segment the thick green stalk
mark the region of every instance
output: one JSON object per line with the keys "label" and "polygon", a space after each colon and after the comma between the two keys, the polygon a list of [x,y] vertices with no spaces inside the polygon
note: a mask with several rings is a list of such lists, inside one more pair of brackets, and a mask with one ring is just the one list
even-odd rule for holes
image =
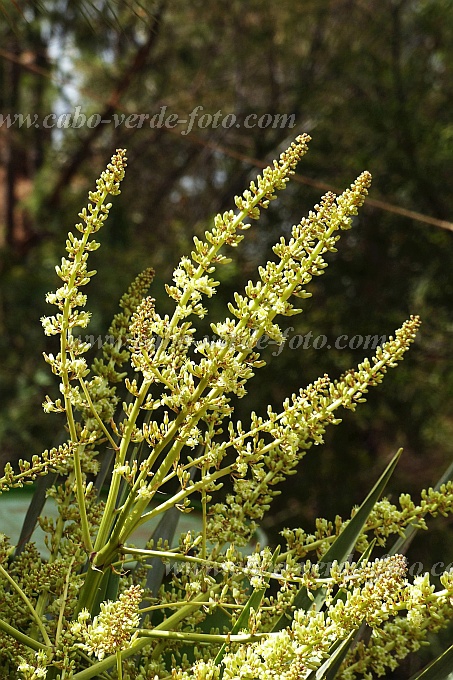
{"label": "thick green stalk", "polygon": [[80,593],[80,596],[77,603],[77,607],[75,612],[76,616],[82,609],[87,609],[91,611],[92,606],[96,598],[96,594],[103,576],[104,572],[98,569],[93,569],[90,563],[88,568],[83,586]]}
{"label": "thick green stalk", "polygon": [[47,646],[44,644],[35,640],[27,635],[16,629],[7,623],[0,619],[0,630],[9,635],[15,639],[23,645],[35,651],[47,650],[50,651],[52,646]]}
{"label": "thick green stalk", "polygon": [[[133,509],[135,500],[140,487],[140,483],[146,479],[149,469],[149,458],[138,476],[126,499],[116,520],[114,528],[107,543],[107,535],[102,545],[99,540],[99,548],[96,552],[94,563],[95,567],[102,567],[107,561],[105,557],[106,553],[110,554],[115,551],[120,535],[130,535],[130,531],[125,531],[125,526],[131,524],[133,519],[138,513],[140,516],[143,511],[149,504],[151,497],[146,497],[140,502],[135,504],[137,507]],[[184,416],[183,412],[174,422],[164,442],[154,450],[150,457],[153,461],[157,458],[167,441],[172,441]],[[118,493],[121,479],[117,472],[116,475],[112,480],[111,491],[108,496],[107,505],[115,500]],[[114,515],[115,511],[115,505],[113,505],[113,510],[109,508],[111,515],[111,523],[115,519]],[[124,449],[124,456],[126,453],[128,443]],[[122,456],[122,448],[120,448],[119,456]],[[114,482],[117,486],[113,488]],[[103,524],[102,520],[100,530]],[[123,440],[121,446],[123,446]]]}
{"label": "thick green stalk", "polygon": [[196,482],[186,489],[182,489],[170,498],[154,508],[146,514],[138,516],[134,525],[128,527],[128,536],[137,528],[154,517],[173,507],[195,492],[201,491],[209,480],[210,483],[224,476],[231,474],[235,469],[235,465],[234,463],[228,466],[208,475],[203,479]]}
{"label": "thick green stalk", "polygon": [[[121,482],[121,475],[114,469],[112,476],[112,480],[106,504],[94,547],[94,552],[99,552],[104,546],[110,533],[116,510],[116,505]],[[149,383],[144,382],[141,387],[139,394],[135,401],[124,433],[121,441],[120,448],[117,454],[117,465],[123,465],[126,459],[127,451],[131,438],[140,410],[149,388]]]}
{"label": "thick green stalk", "polygon": [[[114,470],[112,474],[112,479],[106,504],[96,540],[94,548],[95,558],[98,557],[97,565],[103,564],[99,559],[99,554],[105,554],[107,541],[115,519],[117,499],[120,489],[121,479],[121,475]],[[81,590],[76,613],[79,613],[84,607],[90,611],[93,603],[96,597],[96,593],[103,576],[103,570],[91,565],[88,568],[84,584]],[[125,461],[135,421],[138,416],[140,409],[150,384],[144,382],[141,388],[139,397],[135,401],[132,412],[117,455],[117,464],[121,465]],[[111,536],[108,542],[108,546],[112,545],[115,538]]]}

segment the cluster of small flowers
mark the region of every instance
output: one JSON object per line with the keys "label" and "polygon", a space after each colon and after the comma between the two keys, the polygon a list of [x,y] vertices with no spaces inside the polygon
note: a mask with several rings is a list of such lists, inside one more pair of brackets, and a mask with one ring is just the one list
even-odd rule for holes
{"label": "cluster of small flowers", "polygon": [[35,661],[30,663],[24,659],[22,660],[17,669],[22,675],[23,680],[39,680],[47,677],[47,668],[46,668],[48,661],[47,654],[43,651],[39,651],[35,653]]}
{"label": "cluster of small flowers", "polygon": [[[187,322],[180,325],[181,321],[192,314],[203,318],[206,311],[201,303],[202,295],[213,296],[218,282],[209,277],[215,270],[216,265],[230,261],[218,253],[223,245],[237,246],[244,237],[237,233],[251,226],[244,223],[244,218],[258,219],[260,208],[266,208],[275,197],[275,190],[284,188],[298,161],[306,151],[309,135],[301,135],[271,168],[267,168],[241,197],[236,197],[236,204],[240,211],[237,215],[232,211],[217,216],[212,231],[206,233],[206,242],[194,237],[195,249],[191,254],[191,258],[183,257],[173,276],[175,287],[167,286],[167,293],[178,302],[173,317],[160,316],[149,301],[145,301],[135,317],[134,330],[135,340],[133,362],[136,369],[143,371],[146,381],[153,382],[157,380],[170,390],[164,395],[163,402],[172,409],[188,408],[190,412],[206,410],[206,404],[195,402],[196,386],[194,379],[217,374],[220,360],[224,369],[220,379],[210,377],[206,383],[213,387],[213,381],[225,391],[237,391],[241,382],[251,377],[252,373],[249,366],[244,368],[242,362],[235,362],[231,368],[221,355],[222,347],[199,345],[196,350],[207,357],[197,365],[187,359],[187,352],[192,343],[193,328]],[[217,399],[216,408],[226,407],[225,402]],[[158,336],[161,340],[159,346],[155,347],[155,340]]]}
{"label": "cluster of small flowers", "polygon": [[77,621],[73,623],[71,629],[73,634],[80,640],[79,646],[90,654],[94,655],[99,659],[103,659],[105,655],[113,654],[127,648],[136,637],[136,629],[139,624],[138,608],[142,599],[143,591],[139,585],[132,585],[122,593],[117,601],[101,603],[101,612],[93,619],[92,623],[88,623],[90,616],[88,611],[84,609],[79,613]]}
{"label": "cluster of small flowers", "polygon": [[419,648],[430,631],[434,632],[445,626],[451,614],[451,600],[453,593],[453,574],[445,574],[440,578],[445,590],[435,593],[428,576],[417,577],[413,584],[408,583],[406,559],[400,554],[363,565],[343,565],[341,569],[333,564],[331,573],[333,580],[341,587],[345,597],[333,599],[324,612],[296,610],[291,627],[275,633],[270,633],[257,642],[232,648],[223,659],[223,668],[206,659],[198,661],[189,671],[175,670],[172,677],[176,680],[215,680],[221,677],[233,679],[253,677],[274,678],[281,680],[293,680],[307,678],[328,658],[334,645],[343,640],[365,620],[373,631],[369,644],[359,641],[348,654],[338,676],[342,680],[353,680],[358,677],[371,677],[371,673],[381,676],[398,665],[398,661]]}
{"label": "cluster of small flowers", "polygon": [[[223,419],[232,412],[227,393],[234,392],[240,396],[245,393],[243,385],[253,374],[252,368],[258,365],[253,354],[231,362],[224,354],[224,348],[206,347],[207,355],[197,364],[187,356],[194,330],[186,318],[192,314],[203,316],[204,310],[200,303],[203,295],[211,296],[215,292],[216,282],[209,278],[217,264],[227,261],[219,252],[223,245],[237,246],[242,238],[237,232],[249,227],[243,222],[247,217],[254,219],[258,217],[260,208],[266,208],[275,195],[275,190],[284,188],[298,161],[307,149],[308,135],[301,135],[273,166],[265,170],[236,203],[240,211],[237,215],[232,211],[216,218],[213,230],[206,233],[206,243],[195,238],[195,248],[190,258],[183,258],[174,275],[176,286],[166,291],[178,302],[172,318],[159,316],[150,298],[143,301],[133,318],[132,362],[135,369],[143,373],[144,382],[139,389],[135,381],[127,383],[136,401],[125,407],[126,419],[117,431],[123,438],[122,451],[126,451],[126,441],[140,442],[146,439],[155,449],[149,459],[154,462],[169,444],[171,449],[154,478],[155,489],[178,458],[184,445],[195,446],[202,442],[206,444],[205,433],[198,426],[198,421],[204,421],[214,436]],[[168,422],[162,427],[154,423],[137,425],[136,421],[141,408],[152,410],[162,405],[179,414],[174,421],[169,421],[167,413],[162,418]],[[145,460],[135,484],[137,494],[148,474],[150,465]],[[146,395],[152,383],[159,383],[164,387],[161,396],[156,400]],[[149,498],[143,497],[135,509],[137,516]],[[157,337],[161,339],[158,348],[153,340]],[[196,349],[203,354],[203,346]]]}
{"label": "cluster of small flowers", "polygon": [[21,487],[25,484],[29,484],[39,476],[45,475],[50,471],[58,470],[61,474],[65,471],[67,464],[72,458],[74,447],[73,443],[70,442],[49,450],[45,450],[40,456],[34,455],[30,461],[19,460],[18,465],[19,471],[15,472],[9,462],[5,465],[3,477],[0,480],[0,493],[11,488]]}
{"label": "cluster of small flowers", "polygon": [[[90,319],[90,313],[77,309],[86,305],[86,296],[80,292],[79,288],[87,284],[95,273],[87,269],[87,264],[89,253],[99,248],[99,243],[88,238],[102,227],[108,216],[112,203],[105,203],[107,196],[120,194],[119,186],[124,176],[126,164],[125,151],[119,148],[97,182],[97,191],[89,193],[88,209],[84,208],[79,215],[83,221],[75,226],[82,234],[80,239],[69,232],[66,247],[69,257],[62,259],[61,266],[56,267],[57,273],[64,283],[56,292],[47,294],[46,301],[58,307],[60,311],[54,316],[43,317],[41,321],[46,335],[60,335],[60,351],[56,357],[52,354],[43,354],[54,373],[62,378],[61,390],[65,399],[65,404],[79,401],[77,393],[72,391],[68,382],[75,378],[83,378],[88,372],[86,361],[82,355],[90,349],[89,343],[85,343],[72,334],[75,327],[86,328]],[[48,396],[45,403],[46,410],[61,411],[63,407],[59,401],[54,404]]]}
{"label": "cluster of small flowers", "polygon": [[[164,620],[179,652],[176,627],[181,622],[204,641],[203,633],[194,632],[210,611],[221,605],[243,613],[250,633],[279,629],[274,620],[290,613],[292,622],[279,632],[261,633],[247,644],[230,645],[221,664],[198,656],[192,669],[184,658],[181,670],[173,669],[174,680],[260,677],[290,680],[308,677],[342,640],[346,640],[365,620],[374,631],[369,647],[357,645],[363,663],[378,669],[378,639],[385,639],[391,626],[399,625],[407,644],[413,626],[431,630],[445,623],[453,596],[453,575],[442,575],[443,591],[436,593],[427,576],[408,584],[406,558],[397,555],[358,565],[330,565],[328,577],[320,578],[318,566],[299,560],[315,543],[322,553],[344,525],[339,517],[334,524],[319,519],[315,536],[304,535],[299,547],[297,531],[287,533],[288,552],[277,566],[277,554],[266,548],[245,559],[232,545],[222,554],[225,542],[246,543],[276,494],[276,485],[295,472],[296,465],[312,445],[322,443],[326,426],[338,423],[337,408],[355,409],[371,386],[380,383],[387,370],[399,362],[412,342],[421,321],[413,316],[369,359],[333,383],[326,375],[285,401],[279,414],[269,407],[265,418],[252,413],[250,429],[229,422],[229,437],[219,442],[223,421],[232,414],[231,393],[241,397],[255,369],[263,365],[255,346],[264,334],[279,344],[285,340],[274,317],[298,314],[289,297],[309,298],[305,286],[327,266],[323,255],[334,250],[341,230],[347,229],[367,194],[371,176],[365,172],[338,198],[330,192],[293,230],[289,242],[282,238],[273,248],[278,260],[258,269],[259,281],[249,284],[228,308],[232,317],[211,326],[219,340],[206,339],[196,345],[189,315],[205,316],[202,298],[214,295],[218,282],[211,278],[217,264],[228,261],[219,251],[225,245],[238,246],[248,225],[243,220],[256,218],[288,181],[310,138],[304,134],[235,201],[239,214],[231,211],[217,217],[204,242],[196,238],[191,257],[182,259],[166,292],[177,302],[174,316],[160,316],[146,293],[153,274],[149,271],[138,278],[121,304],[124,312],[116,316],[110,332],[122,342],[107,347],[103,359],[95,363],[93,380],[84,383],[88,370],[83,354],[90,346],[73,335],[73,328],[87,325],[90,316],[81,310],[87,299],[79,290],[94,274],[87,269],[88,254],[99,246],[88,238],[103,225],[111,205],[104,202],[108,194],[118,193],[125,166],[124,151],[117,151],[81,216],[80,239],[70,234],[67,243],[68,256],[56,270],[64,285],[46,298],[60,310],[55,316],[42,320],[46,334],[61,334],[59,355],[45,357],[60,379],[64,403],[46,398],[47,411],[66,411],[71,439],[80,464],[75,465],[78,508],[72,505],[73,481],[49,492],[65,508],[61,519],[77,519],[85,501],[95,504],[83,473],[94,471],[86,462],[81,466],[79,449],[91,448],[106,438],[116,454],[113,476],[102,521],[91,514],[79,541],[93,558],[80,608],[89,603],[103,572],[128,550],[126,541],[136,526],[171,507],[188,512],[191,493],[202,492],[204,530],[194,537],[190,531],[170,555],[202,567],[196,572],[182,567],[171,575],[170,586],[159,601],[163,609],[177,604],[180,617],[172,627],[171,616]],[[139,605],[145,595],[141,585],[131,585],[113,602],[103,602],[93,621],[84,607],[68,631],[79,648],[100,659],[133,647],[139,632]],[[378,540],[416,520],[422,526],[424,513],[451,512],[450,489],[444,488],[440,495],[430,489],[417,507],[405,496],[393,524],[383,519],[394,512],[383,501],[372,516],[388,528],[376,529]],[[126,376],[118,371],[129,358],[138,378],[124,382],[134,399],[123,406],[125,419],[116,425],[112,420],[118,402],[114,385]],[[171,480],[179,482],[180,491],[150,511],[146,508],[161,486]],[[224,502],[207,506],[223,475],[233,476],[233,489]],[[325,610],[303,609],[293,599],[303,588],[311,599],[325,593]],[[71,449],[67,445],[24,468],[21,474],[31,476]],[[46,668],[39,657],[34,665],[25,659],[20,670],[34,679]],[[263,595],[264,607],[247,605],[249,584]],[[180,459],[182,448],[202,445],[198,458]],[[224,580],[220,583],[209,572],[209,564],[218,565]],[[279,585],[277,596],[263,594],[271,579]],[[147,443],[141,452],[130,453],[129,443]],[[64,553],[57,539],[51,544],[52,556]],[[72,408],[80,410],[83,423],[75,423]],[[99,527],[95,546],[91,546],[90,531]],[[54,580],[61,563],[50,561]],[[152,385],[161,385],[162,394],[147,392]],[[367,539],[368,524],[359,540],[359,548]],[[161,408],[159,421],[151,420],[151,413]],[[194,481],[194,469],[201,468],[201,480]],[[233,463],[221,465],[231,450]],[[106,429],[110,420],[116,442]],[[349,670],[357,662],[350,656]],[[48,607],[56,620],[60,614]],[[15,482],[8,469],[8,482]]]}
{"label": "cluster of small flowers", "polygon": [[[401,594],[400,608],[401,614],[385,621],[370,639],[368,643],[361,641],[349,651],[342,665],[339,677],[343,680],[354,680],[359,677],[370,677],[373,673],[380,677],[397,668],[402,660],[411,653],[416,652],[423,646],[428,644],[427,639],[429,635],[437,632],[448,625],[451,619],[453,596],[453,572],[446,572],[440,578],[443,590],[436,592],[428,573],[415,578],[413,584],[407,583]],[[407,612],[406,616],[402,615],[405,609]]]}

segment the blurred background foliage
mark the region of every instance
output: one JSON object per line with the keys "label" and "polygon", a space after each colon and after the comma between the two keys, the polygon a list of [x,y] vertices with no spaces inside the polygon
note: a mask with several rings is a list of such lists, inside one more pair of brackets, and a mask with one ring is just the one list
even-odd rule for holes
{"label": "blurred background foliage", "polygon": [[[104,124],[89,128],[48,129],[4,124],[0,127],[0,401],[0,452],[2,463],[28,457],[52,445],[57,428],[56,417],[44,416],[40,405],[47,390],[55,393],[56,385],[41,357],[42,350],[55,350],[52,340],[44,339],[38,318],[45,313],[44,293],[55,287],[54,265],[62,254],[65,234],[73,225],[95,179],[116,147],[127,147],[130,168],[102,240],[103,248],[92,256],[98,277],[88,293],[93,320],[88,332],[96,337],[105,333],[122,293],[136,273],[151,264],[158,271],[152,293],[162,310],[170,307],[163,288],[180,256],[190,250],[192,235],[208,228],[215,213],[233,207],[233,196],[243,191],[265,162],[274,159],[300,132],[307,131],[314,137],[308,154],[298,168],[299,176],[253,227],[231,265],[218,272],[223,285],[211,305],[213,318],[221,318],[234,291],[255,275],[256,265],[272,255],[271,245],[318,201],[325,185],[344,189],[365,168],[374,176],[370,205],[363,209],[352,230],[344,235],[325,275],[311,284],[313,298],[305,302],[303,315],[282,321],[282,327],[295,326],[292,335],[323,334],[332,342],[339,335],[390,335],[410,313],[419,313],[424,323],[418,341],[401,365],[355,414],[345,414],[343,425],[329,432],[323,447],[313,449],[276,503],[264,528],[275,538],[281,526],[313,527],[314,517],[344,514],[365,495],[391,454],[401,445],[406,449],[391,490],[416,492],[435,482],[452,458],[453,334],[453,191],[453,0],[250,0],[137,1],[132,0],[0,0],[0,112],[37,114],[38,122],[50,113],[72,112],[77,105],[84,114],[98,113],[105,119],[136,113],[175,113],[185,120],[197,105],[202,113],[235,113],[238,126],[194,129],[183,136],[181,124],[173,129]],[[286,349],[275,359],[272,346],[263,354],[273,361],[255,377],[248,395],[237,406],[237,416],[246,420],[250,407],[259,412],[327,371],[334,378],[372,352],[362,349]],[[295,114],[295,127],[245,128],[242,122],[248,114]],[[429,552],[451,562],[453,546],[445,540],[446,521],[429,537],[419,538]]]}

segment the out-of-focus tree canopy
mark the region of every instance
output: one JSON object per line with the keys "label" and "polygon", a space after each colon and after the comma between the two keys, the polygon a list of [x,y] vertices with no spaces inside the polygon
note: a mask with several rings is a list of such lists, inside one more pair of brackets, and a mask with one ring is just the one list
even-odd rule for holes
{"label": "out-of-focus tree canopy", "polygon": [[[259,170],[256,161],[272,160],[299,132],[308,131],[314,139],[295,180],[248,235],[233,264],[222,271],[223,293],[211,303],[215,319],[225,313],[227,299],[254,274],[257,264],[271,255],[271,245],[310,209],[323,192],[318,183],[344,189],[364,168],[372,171],[374,182],[370,198],[382,203],[363,208],[353,230],[345,234],[326,274],[312,285],[313,298],[305,303],[304,314],[281,323],[295,326],[292,334],[325,334],[330,342],[340,335],[389,335],[411,312],[421,315],[424,324],[419,340],[404,363],[356,414],[346,414],[344,424],[330,433],[325,446],[311,451],[292,486],[268,521],[268,531],[310,520],[320,512],[332,516],[359,502],[388,457],[399,446],[406,447],[394,488],[414,490],[434,482],[451,458],[453,446],[453,382],[452,345],[453,273],[453,185],[453,2],[447,0],[326,0],[226,2],[215,0],[140,2],[131,0],[0,2],[0,98],[2,114],[37,114],[38,124],[50,113],[74,112],[76,105],[84,115],[98,114],[112,123],[61,129],[1,124],[0,320],[2,363],[0,369],[0,440],[3,460],[28,457],[53,443],[55,420],[40,413],[40,401],[52,380],[39,354],[52,344],[43,338],[39,323],[45,292],[54,285],[53,266],[62,253],[63,239],[86,200],[86,193],[116,146],[128,148],[129,167],[123,191],[102,238],[103,247],[95,257],[99,277],[89,293],[93,336],[105,332],[119,297],[136,272],[151,264],[159,271],[154,294],[162,308],[169,305],[162,290],[180,256],[191,247],[192,234],[203,232],[215,213],[233,207],[233,199]],[[373,351],[369,349],[287,349],[255,379],[237,413],[243,417],[250,408],[260,411],[327,371],[333,378]],[[150,127],[148,121],[114,125],[114,116],[172,114],[186,120],[197,106],[201,108],[190,133],[185,125]],[[244,127],[248,115],[294,114],[294,127]],[[237,125],[198,127],[202,114],[236,115]],[[419,213],[418,217],[401,215],[395,207]]]}

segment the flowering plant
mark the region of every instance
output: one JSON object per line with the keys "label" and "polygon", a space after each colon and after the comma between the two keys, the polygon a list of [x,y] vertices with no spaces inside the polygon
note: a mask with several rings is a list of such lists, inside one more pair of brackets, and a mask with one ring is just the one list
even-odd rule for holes
{"label": "flowering plant", "polygon": [[[88,255],[100,246],[92,237],[103,227],[126,168],[125,152],[118,149],[80,215],[79,235],[68,233],[67,256],[56,269],[63,284],[46,298],[58,311],[42,320],[45,334],[59,337],[59,352],[44,357],[60,383],[60,398],[47,397],[43,409],[66,417],[67,441],[13,470],[8,464],[0,481],[2,491],[38,480],[34,502],[28,514],[27,527],[38,522],[47,535],[48,558],[44,559],[25,531],[16,547],[0,534],[0,666],[9,678],[67,680],[98,678],[186,680],[253,678],[368,678],[388,672],[453,618],[453,573],[441,575],[442,590],[435,590],[426,573],[410,582],[401,548],[404,536],[425,526],[425,516],[452,512],[453,483],[424,491],[419,503],[402,494],[399,507],[380,497],[401,453],[397,453],[362,504],[347,520],[317,520],[315,531],[283,530],[283,544],[273,551],[259,544],[249,555],[245,549],[282,483],[312,446],[322,443],[326,426],[339,423],[339,407],[355,410],[370,387],[380,383],[388,369],[397,365],[413,341],[420,322],[414,315],[372,357],[333,382],[326,375],[285,400],[279,412],[251,413],[248,425],[233,420],[233,397],[242,398],[248,381],[263,364],[257,346],[263,335],[280,344],[286,339],[275,318],[300,313],[293,299],[310,297],[305,287],[326,268],[325,253],[336,251],[336,244],[364,201],[372,178],[365,171],[340,197],[328,192],[314,210],[273,247],[277,260],[267,263],[228,306],[231,317],[212,325],[214,339],[197,340],[193,319],[208,314],[202,299],[213,295],[219,282],[212,278],[217,266],[229,261],[221,249],[240,245],[244,232],[287,183],[310,140],[303,134],[235,200],[237,210],[218,215],[203,241],[195,237],[191,257],[183,257],[166,291],[175,303],[173,316],[160,316],[147,292],[154,274],[151,269],[138,276],[120,303],[122,310],[114,319],[109,334],[115,337],[89,369],[84,355],[90,347],[78,334],[90,321],[83,289],[95,272],[88,270]],[[192,511],[194,499],[201,501],[201,526],[182,534],[174,546],[178,516]],[[154,519],[160,520],[142,549],[130,541],[137,528]],[[56,522],[40,514],[46,497],[54,498],[58,511]],[[375,545],[388,547],[385,557],[370,558]],[[225,496],[219,493],[224,478],[231,478],[231,490]],[[129,395],[122,401],[119,393],[122,385]]]}

